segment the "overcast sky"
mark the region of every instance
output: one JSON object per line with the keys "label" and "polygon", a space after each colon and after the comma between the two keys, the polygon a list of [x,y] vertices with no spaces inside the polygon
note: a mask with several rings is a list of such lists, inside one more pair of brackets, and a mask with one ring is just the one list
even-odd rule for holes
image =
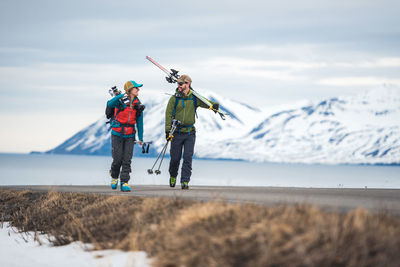
{"label": "overcast sky", "polygon": [[1,0],[0,5],[0,95],[0,152],[25,152],[50,149],[103,115],[109,87],[115,85],[122,88],[125,81],[132,79],[145,84],[141,92],[144,103],[147,92],[158,93],[171,92],[173,87],[166,83],[161,72],[144,59],[147,54],[169,68],[174,68],[190,75],[193,80],[193,87],[199,91],[206,90],[259,107],[277,105],[306,99],[317,100],[334,96],[354,94],[386,84],[400,85],[400,2],[395,0],[329,0],[231,1],[125,1],[121,0],[107,1],[96,0],[42,1]]}

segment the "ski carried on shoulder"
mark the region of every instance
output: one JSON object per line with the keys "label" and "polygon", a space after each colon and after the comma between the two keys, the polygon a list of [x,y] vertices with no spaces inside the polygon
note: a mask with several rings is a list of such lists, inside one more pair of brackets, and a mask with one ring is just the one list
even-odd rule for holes
{"label": "ski carried on shoulder", "polygon": [[[149,56],[145,56],[147,57],[145,58],[151,62],[165,73],[168,75],[166,79],[168,83],[176,83],[180,76],[178,73],[179,71],[172,69],[169,71]],[[216,112],[220,115],[221,119],[225,120],[225,115],[230,115],[227,113],[221,112],[220,110],[216,110],[212,108],[212,103],[196,91],[192,89],[191,89],[194,96],[196,97],[208,106],[210,110],[212,110]]]}

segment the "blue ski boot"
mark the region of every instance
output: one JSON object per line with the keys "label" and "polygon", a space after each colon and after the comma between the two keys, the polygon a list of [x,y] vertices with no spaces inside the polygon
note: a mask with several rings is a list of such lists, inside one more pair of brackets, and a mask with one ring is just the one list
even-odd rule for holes
{"label": "blue ski boot", "polygon": [[116,190],[118,186],[118,179],[116,179],[112,178],[111,183],[111,189]]}
{"label": "blue ski boot", "polygon": [[128,183],[124,182],[126,183],[121,182],[120,189],[121,192],[130,192],[131,190],[131,189]]}

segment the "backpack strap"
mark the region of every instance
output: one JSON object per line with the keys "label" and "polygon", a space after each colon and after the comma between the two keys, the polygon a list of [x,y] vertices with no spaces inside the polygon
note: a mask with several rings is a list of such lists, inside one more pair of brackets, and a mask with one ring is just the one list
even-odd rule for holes
{"label": "backpack strap", "polygon": [[[113,127],[113,122],[117,120],[115,119],[118,115],[124,108],[123,109],[123,105],[120,105],[121,108],[118,108],[118,110],[116,114],[113,114],[111,118],[110,117],[109,121],[106,122],[106,124],[110,124],[110,127],[108,129],[109,132]],[[115,111],[113,112],[115,113]]]}
{"label": "backpack strap", "polygon": [[183,108],[185,108],[185,100],[192,100],[194,105],[196,118],[198,118],[197,113],[197,99],[194,95],[190,98],[186,99],[179,97],[178,98],[175,94],[175,103],[173,113],[173,118],[175,118],[176,110],[176,108],[179,102],[179,100],[183,100],[182,101]]}
{"label": "backpack strap", "polygon": [[115,120],[112,123],[111,121],[110,128],[108,129],[115,128],[121,128],[120,137],[120,141],[122,141],[124,134],[126,128],[133,128],[133,136],[136,132],[135,127],[136,124],[127,124],[129,123],[123,124]]}
{"label": "backpack strap", "polygon": [[125,128],[132,127],[133,129],[133,134],[137,133],[136,132],[135,128],[135,124],[120,124],[121,128],[121,132],[120,141],[122,141],[125,129]]}
{"label": "backpack strap", "polygon": [[188,130],[188,134],[190,134],[191,130],[190,132],[190,128],[194,127],[194,124],[190,125],[184,126],[179,126],[178,128],[178,132],[181,133],[181,129],[183,128],[187,128]]}
{"label": "backpack strap", "polygon": [[[174,107],[173,114],[172,118],[175,118],[176,110],[176,108],[178,104],[180,98],[178,98],[175,94],[175,103]],[[183,103],[184,105],[184,102]]]}
{"label": "backpack strap", "polygon": [[[110,123],[110,130],[111,128],[111,123],[115,120],[116,120],[117,117],[119,113],[123,110],[124,110],[122,103],[117,109],[119,110],[117,111],[115,115],[114,113],[113,115],[107,123]],[[115,111],[113,112],[115,113]]]}

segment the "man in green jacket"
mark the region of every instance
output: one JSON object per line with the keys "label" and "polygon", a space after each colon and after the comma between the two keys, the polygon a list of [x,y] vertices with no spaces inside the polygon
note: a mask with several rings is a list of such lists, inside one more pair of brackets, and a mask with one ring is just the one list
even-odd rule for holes
{"label": "man in green jacket", "polygon": [[[188,183],[189,183],[192,171],[192,160],[196,136],[196,130],[194,126],[195,122],[195,116],[197,107],[210,108],[210,107],[192,94],[191,86],[192,80],[188,75],[182,75],[178,80],[178,87],[174,96],[170,98],[167,106],[165,118],[165,123],[166,139],[171,140],[169,174],[170,172],[170,187],[175,187],[181,157],[183,151],[183,162],[181,172],[181,189],[189,189]],[[171,129],[173,119],[177,120],[181,123],[171,136],[169,133]],[[212,107],[213,110],[218,110],[219,104],[215,102],[209,101],[213,104]]]}

